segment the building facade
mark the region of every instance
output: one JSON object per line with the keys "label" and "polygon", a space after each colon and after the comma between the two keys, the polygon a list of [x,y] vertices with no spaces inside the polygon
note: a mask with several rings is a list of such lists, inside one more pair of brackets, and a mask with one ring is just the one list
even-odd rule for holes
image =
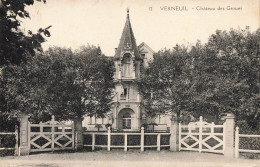
{"label": "building facade", "polygon": [[149,61],[152,61],[154,52],[148,45],[143,42],[138,46],[137,46],[133,31],[131,25],[129,15],[129,11],[127,11],[127,15],[125,24],[120,40],[119,44],[115,51],[114,59],[115,71],[114,77],[115,87],[115,94],[113,98],[113,104],[111,110],[105,118],[86,117],[83,121],[83,125],[89,130],[96,130],[97,126],[95,125],[100,125],[100,130],[105,130],[105,124],[111,124],[114,130],[127,131],[139,130],[142,124],[156,123],[157,125],[154,129],[166,130],[170,125],[170,119],[166,116],[159,115],[155,118],[147,118],[144,113],[145,113],[141,106],[142,99],[138,91],[138,88],[134,81],[140,77],[140,70],[141,66],[147,67]]}

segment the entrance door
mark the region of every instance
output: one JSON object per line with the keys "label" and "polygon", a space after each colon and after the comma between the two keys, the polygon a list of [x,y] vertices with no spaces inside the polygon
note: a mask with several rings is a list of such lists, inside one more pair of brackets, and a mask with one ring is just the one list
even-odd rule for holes
{"label": "entrance door", "polygon": [[118,121],[118,129],[126,130],[133,129],[134,110],[133,112],[133,110],[129,108],[124,108],[126,109],[123,109],[119,112],[118,117],[119,118]]}
{"label": "entrance door", "polygon": [[131,129],[131,115],[129,114],[125,114],[127,115],[124,115],[122,119],[123,119],[122,123],[124,124],[122,125],[124,130],[125,129]]}

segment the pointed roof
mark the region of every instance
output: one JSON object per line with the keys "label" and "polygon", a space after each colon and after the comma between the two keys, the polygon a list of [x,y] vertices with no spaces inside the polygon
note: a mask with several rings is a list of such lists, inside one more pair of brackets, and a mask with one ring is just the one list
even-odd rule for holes
{"label": "pointed roof", "polygon": [[116,59],[120,59],[120,54],[124,51],[133,51],[136,59],[141,59],[141,57],[138,51],[138,46],[137,48],[136,42],[134,36],[134,34],[131,25],[129,17],[129,9],[127,9],[127,16],[126,21],[121,37],[119,44],[114,57]]}
{"label": "pointed roof", "polygon": [[143,42],[138,46],[139,52],[142,52],[144,48],[143,47],[147,48],[148,50],[154,54],[155,52],[144,42]]}

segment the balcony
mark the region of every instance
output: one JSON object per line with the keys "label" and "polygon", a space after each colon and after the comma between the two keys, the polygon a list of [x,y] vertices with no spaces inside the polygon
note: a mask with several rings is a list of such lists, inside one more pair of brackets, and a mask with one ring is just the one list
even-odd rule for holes
{"label": "balcony", "polygon": [[120,100],[126,100],[126,95],[121,94],[120,96]]}

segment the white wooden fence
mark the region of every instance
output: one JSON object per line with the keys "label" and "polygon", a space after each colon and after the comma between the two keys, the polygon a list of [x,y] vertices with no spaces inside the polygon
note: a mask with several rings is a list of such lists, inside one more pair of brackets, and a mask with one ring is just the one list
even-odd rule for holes
{"label": "white wooden fence", "polygon": [[74,124],[67,125],[59,122],[55,121],[54,116],[52,116],[52,120],[44,123],[40,122],[39,124],[30,124],[30,122],[29,121],[28,132],[29,148],[30,152],[52,151],[59,150],[71,149],[74,150]]}
{"label": "white wooden fence", "polygon": [[6,135],[4,136],[9,135],[15,135],[15,146],[13,147],[1,147],[0,150],[15,150],[15,155],[19,155],[18,140],[18,129],[16,125],[15,132],[0,132],[0,135]]}
{"label": "white wooden fence", "polygon": [[248,138],[259,138],[260,141],[260,135],[255,135],[243,134],[239,134],[239,127],[236,127],[235,138],[235,158],[238,158],[239,157],[239,153],[241,152],[252,153],[260,153],[260,150],[256,150],[244,149],[241,148],[240,150],[239,146],[239,142],[241,137]]}
{"label": "white wooden fence", "polygon": [[[127,152],[128,148],[140,148],[141,151],[144,151],[145,148],[157,148],[157,151],[160,151],[162,147],[170,147],[170,140],[165,144],[162,144],[161,140],[163,135],[164,136],[171,136],[170,135],[170,133],[146,133],[144,132],[144,128],[141,129],[141,133],[126,133],[128,132],[120,133],[111,133],[110,127],[109,127],[107,132],[83,132],[83,136],[86,135],[91,135],[92,139],[91,138],[92,143],[90,144],[84,144],[83,146],[92,148],[92,150],[95,150],[95,148],[107,148],[108,152],[109,150],[110,152],[111,148],[123,148],[125,152],[126,150]],[[128,137],[130,136],[140,136],[140,141],[138,144],[134,145],[129,145],[128,142]],[[123,141],[124,139],[123,145],[115,145],[111,144],[113,135],[115,137],[116,137],[120,136],[124,138]],[[156,144],[154,144],[150,145],[145,143],[145,135],[146,137],[151,136],[156,136]],[[107,141],[106,144],[97,144],[96,141],[96,137],[100,135],[105,136],[107,137]]]}
{"label": "white wooden fence", "polygon": [[182,150],[196,151],[203,152],[207,152],[220,153],[224,154],[225,145],[224,142],[224,137],[225,124],[221,125],[216,125],[213,123],[208,123],[204,121],[202,117],[200,117],[200,121],[198,122],[188,124],[190,125],[185,125],[179,124],[179,151]]}

